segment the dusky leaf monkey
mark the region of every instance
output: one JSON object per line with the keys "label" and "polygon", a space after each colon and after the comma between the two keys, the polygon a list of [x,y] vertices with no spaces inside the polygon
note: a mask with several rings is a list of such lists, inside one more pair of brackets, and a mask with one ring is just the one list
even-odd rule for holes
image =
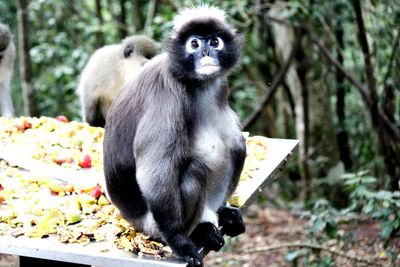
{"label": "dusky leaf monkey", "polygon": [[104,168],[108,195],[126,219],[138,230],[167,243],[175,253],[192,266],[202,266],[202,258],[199,252],[199,247],[218,251],[224,244],[223,234],[234,236],[246,231],[239,210],[224,205],[238,184],[246,153],[246,147],[237,116],[228,104],[227,93],[227,75],[239,60],[242,38],[226,20],[225,14],[222,10],[204,5],[193,9],[186,9],[175,18],[172,33],[165,45],[166,52],[154,58],[145,65],[140,73],[125,86],[112,105],[106,121],[104,145]]}

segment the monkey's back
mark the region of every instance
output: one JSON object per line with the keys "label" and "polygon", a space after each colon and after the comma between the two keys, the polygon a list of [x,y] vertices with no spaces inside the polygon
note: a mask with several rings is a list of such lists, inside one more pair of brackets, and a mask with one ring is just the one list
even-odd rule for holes
{"label": "monkey's back", "polygon": [[113,202],[121,211],[125,217],[134,218],[142,217],[147,211],[147,206],[144,200],[136,180],[136,161],[134,153],[134,146],[136,133],[139,123],[144,122],[143,116],[146,105],[151,102],[147,98],[153,98],[155,93],[153,87],[145,77],[155,77],[159,76],[162,69],[161,67],[154,69],[144,67],[142,71],[133,79],[125,85],[112,104],[107,116],[105,128],[104,145],[104,169],[108,194]]}

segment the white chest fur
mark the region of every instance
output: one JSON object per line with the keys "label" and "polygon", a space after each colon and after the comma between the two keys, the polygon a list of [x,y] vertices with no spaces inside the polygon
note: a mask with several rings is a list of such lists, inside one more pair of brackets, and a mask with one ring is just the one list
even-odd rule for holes
{"label": "white chest fur", "polygon": [[223,168],[226,163],[230,149],[235,141],[235,138],[240,132],[232,110],[227,106],[217,104],[218,99],[217,96],[219,89],[217,88],[210,88],[199,95],[198,106],[202,108],[198,112],[195,136],[195,154],[214,172],[221,168]]}
{"label": "white chest fur", "polygon": [[[207,191],[206,210],[210,210],[214,212],[226,201],[227,191],[232,178],[233,165],[232,161],[231,152],[232,148],[240,141],[241,133],[237,121],[236,116],[229,106],[220,106],[216,104],[216,97],[212,94],[217,90],[211,90],[207,95],[206,93],[200,101],[204,102],[199,105],[206,108],[200,112],[202,116],[198,118],[197,128],[195,132],[195,147],[194,152],[198,159],[206,165],[208,169],[207,186]],[[209,217],[205,212],[204,216]]]}
{"label": "white chest fur", "polygon": [[197,131],[195,139],[196,154],[211,170],[215,170],[221,168],[223,164],[224,160],[226,156],[226,144],[223,142],[222,137],[218,130],[212,127],[206,125],[203,126]]}

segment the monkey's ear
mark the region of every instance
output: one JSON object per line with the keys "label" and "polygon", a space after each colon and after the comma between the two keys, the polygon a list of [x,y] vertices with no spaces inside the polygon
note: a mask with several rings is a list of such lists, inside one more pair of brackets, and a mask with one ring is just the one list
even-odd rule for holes
{"label": "monkey's ear", "polygon": [[129,44],[125,47],[124,52],[124,57],[126,58],[130,57],[133,53],[135,49],[135,48],[133,44]]}
{"label": "monkey's ear", "polygon": [[245,38],[244,34],[240,33],[237,33],[235,36],[235,42],[240,50],[242,48],[244,43],[245,43]]}

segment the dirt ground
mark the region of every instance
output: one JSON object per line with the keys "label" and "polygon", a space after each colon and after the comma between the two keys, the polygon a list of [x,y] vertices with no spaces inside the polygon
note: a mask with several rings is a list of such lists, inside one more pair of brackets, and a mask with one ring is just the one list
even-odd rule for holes
{"label": "dirt ground", "polygon": [[[312,251],[320,251],[302,247],[286,248],[287,243],[296,244],[301,243],[310,244],[310,239],[307,233],[307,221],[291,214],[287,211],[270,208],[262,208],[255,206],[251,206],[245,214],[246,231],[242,236],[227,241],[224,248],[219,252],[211,252],[205,259],[205,266],[226,266],[261,267],[292,266],[292,263],[285,260],[285,255],[291,250],[304,250],[305,253]],[[345,244],[336,240],[328,240],[321,244],[324,248],[333,250],[350,256],[353,258],[366,259],[371,261],[368,263],[353,259],[349,259],[343,256],[335,255],[323,250],[320,255],[322,256],[326,255],[336,259],[336,266],[350,267],[357,266],[400,266],[400,260],[399,256],[395,262],[391,262],[383,247],[384,245],[382,241],[379,237],[379,224],[369,221],[357,221],[359,222],[347,225],[343,230],[344,236],[348,237]],[[393,240],[390,244],[391,248],[400,253],[400,238]],[[264,252],[255,252],[251,253],[245,250],[256,250],[261,248]],[[310,266],[307,264],[303,264],[300,259],[297,266]],[[316,255],[316,253],[308,253],[311,255]],[[282,248],[275,248],[282,245]]]}

